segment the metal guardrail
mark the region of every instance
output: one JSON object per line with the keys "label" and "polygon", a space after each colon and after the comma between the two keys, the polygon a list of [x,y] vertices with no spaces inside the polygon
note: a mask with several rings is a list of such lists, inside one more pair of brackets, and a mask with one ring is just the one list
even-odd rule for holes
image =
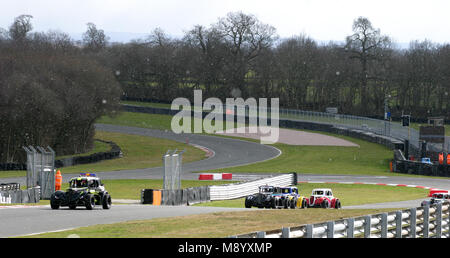
{"label": "metal guardrail", "polygon": [[273,230],[256,232],[234,236],[231,238],[450,238],[450,232],[449,228],[450,222],[450,202],[445,202],[427,206],[398,211],[332,221],[321,223],[304,225]]}
{"label": "metal guardrail", "polygon": [[[355,129],[397,139],[402,141],[409,140],[409,144],[419,151],[420,147],[419,131],[413,128],[403,127],[399,122],[395,122],[359,116],[321,112],[279,108],[273,112],[278,111],[279,119],[282,120],[287,120],[307,122],[322,124],[332,125],[336,127],[343,127],[351,129]],[[152,109],[158,113],[170,114],[178,112],[167,108],[156,108],[128,105],[130,104],[121,104],[125,109],[132,112],[135,111],[143,112],[147,109]],[[250,110],[249,106],[232,105],[232,106],[224,104],[224,110],[234,110],[233,114],[247,116],[250,114]],[[433,151],[439,151],[446,150],[450,153],[450,137],[445,137],[445,143],[441,147],[428,144],[428,148]],[[258,106],[258,109],[266,113],[269,119],[271,113],[269,108],[268,110]],[[248,123],[252,124],[251,119]],[[242,109],[241,113],[238,112]]]}
{"label": "metal guardrail", "polygon": [[259,190],[259,186],[264,185],[269,185],[282,187],[289,186],[297,184],[297,177],[296,173],[292,173],[288,174],[284,174],[266,178],[261,179],[249,182],[238,183],[234,184],[222,185],[210,186],[210,201],[219,200],[228,200],[240,198],[257,193]]}

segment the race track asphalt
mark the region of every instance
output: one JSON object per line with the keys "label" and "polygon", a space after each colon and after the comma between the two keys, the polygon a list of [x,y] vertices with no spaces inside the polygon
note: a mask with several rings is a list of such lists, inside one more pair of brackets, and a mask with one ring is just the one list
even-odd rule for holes
{"label": "race track asphalt", "polygon": [[[113,205],[113,209],[105,211],[100,208],[90,211],[80,208],[76,210],[70,210],[63,208],[59,210],[51,210],[49,206],[26,206],[14,207],[0,206],[0,237],[7,237],[67,229],[90,225],[173,216],[179,216],[224,211],[238,211],[243,209],[209,207],[181,206],[176,207],[168,206],[157,206],[133,204],[129,205]],[[182,179],[197,179],[198,175],[190,172],[206,170],[214,171],[215,169],[243,165],[271,159],[280,155],[281,151],[271,146],[235,139],[199,134],[175,134],[169,131],[164,131],[115,125],[97,124],[95,129],[105,131],[169,139],[184,143],[188,139],[189,143],[204,147],[214,152],[213,156],[203,160],[183,164]],[[415,185],[445,189],[450,189],[450,179],[443,179],[416,177],[394,176],[336,175],[315,175],[298,173],[298,180],[310,182],[356,182],[402,184]],[[161,179],[163,174],[162,167],[105,172],[97,172],[97,175],[103,179]],[[342,208],[404,208],[420,206],[420,200],[414,200],[403,202],[393,202],[380,204],[362,205]],[[1,178],[0,182],[14,182],[25,183],[25,178]],[[65,174],[63,177],[65,182],[72,176],[77,176]],[[245,175],[246,176],[263,177],[267,175]],[[233,174],[237,178],[244,175]]]}

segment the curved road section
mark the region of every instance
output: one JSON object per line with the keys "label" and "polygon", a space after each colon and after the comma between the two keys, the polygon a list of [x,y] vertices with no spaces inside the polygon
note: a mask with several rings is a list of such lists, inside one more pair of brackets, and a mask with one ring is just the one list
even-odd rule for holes
{"label": "curved road section", "polygon": [[[162,138],[190,144],[202,146],[215,153],[213,156],[196,162],[184,163],[182,168],[183,172],[182,179],[196,179],[197,175],[190,173],[196,171],[209,170],[213,171],[222,168],[244,165],[268,160],[277,157],[281,154],[280,150],[274,147],[267,145],[235,139],[201,134],[176,134],[168,130],[164,131],[151,129],[122,126],[103,124],[96,124],[96,129],[103,131],[145,136],[151,137]],[[154,178],[161,179],[163,175],[163,170],[161,166],[155,168],[115,171],[104,173],[95,173],[103,179],[145,179]]]}
{"label": "curved road section", "polygon": [[[211,157],[198,161],[182,164],[182,179],[197,179],[198,175],[190,173],[196,171],[211,170],[212,172],[218,169],[223,168],[244,165],[259,162],[275,158],[281,154],[280,150],[274,147],[267,145],[235,139],[201,134],[176,134],[168,130],[164,131],[160,130],[123,126],[104,124],[96,124],[96,130],[119,133],[144,136],[167,139],[199,146],[203,147],[214,153]],[[95,173],[102,179],[163,179],[163,167],[157,167],[141,169],[98,172]],[[5,182],[14,182],[26,184],[25,177],[19,178],[1,178],[0,183]],[[63,181],[66,182],[72,177],[79,174],[64,174]]]}

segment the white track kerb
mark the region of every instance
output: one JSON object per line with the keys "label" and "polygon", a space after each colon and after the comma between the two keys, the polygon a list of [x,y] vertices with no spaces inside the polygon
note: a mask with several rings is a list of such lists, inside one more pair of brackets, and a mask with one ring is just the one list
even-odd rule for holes
{"label": "white track kerb", "polygon": [[[225,128],[229,132],[245,133],[247,130],[251,133],[261,133],[260,140],[261,144],[273,144],[279,141],[279,98],[271,98],[269,109],[268,104],[267,98],[259,98],[259,104],[254,97],[246,100],[239,98],[227,98],[225,106],[219,98],[208,98],[203,102],[201,90],[194,90],[194,95],[193,118],[191,115],[192,108],[191,103],[187,98],[178,98],[172,101],[171,110],[182,110],[172,117],[171,128],[173,132],[177,134],[184,133],[202,133],[204,132],[212,134],[223,130],[224,122],[222,117],[226,114]],[[246,118],[247,116],[249,125],[259,125],[246,127],[239,126],[235,129],[235,118],[237,118],[238,125],[246,125]],[[210,112],[202,119],[203,112]],[[192,131],[192,123],[195,124]],[[270,118],[270,123],[267,122]]]}

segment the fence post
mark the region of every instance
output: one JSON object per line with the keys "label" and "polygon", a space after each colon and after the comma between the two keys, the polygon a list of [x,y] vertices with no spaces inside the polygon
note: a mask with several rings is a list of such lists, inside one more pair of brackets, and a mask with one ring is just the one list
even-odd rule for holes
{"label": "fence post", "polygon": [[437,202],[435,215],[436,219],[435,221],[436,225],[436,233],[435,237],[437,238],[441,238],[442,234],[442,203],[438,203]]}
{"label": "fence post", "polygon": [[410,211],[410,237],[412,238],[416,238],[416,229],[417,221],[416,208],[411,208]]}
{"label": "fence post", "polygon": [[257,233],[257,238],[265,238],[266,236],[266,232],[264,231],[260,231],[258,232]]}
{"label": "fence post", "polygon": [[290,238],[290,228],[288,227],[283,227],[282,230],[281,238]]}
{"label": "fence post", "polygon": [[429,236],[429,205],[427,205],[423,207],[423,238],[428,238]]}
{"label": "fence post", "polygon": [[369,215],[364,217],[364,238],[370,238],[371,232],[371,215],[370,217]]}
{"label": "fence post", "polygon": [[396,214],[396,238],[402,238],[402,211],[397,211]]}
{"label": "fence post", "polygon": [[306,236],[304,237],[309,238],[313,238],[313,226],[312,224],[308,224],[307,226],[306,224]]}
{"label": "fence post", "polygon": [[330,221],[328,222],[327,223],[327,238],[334,238],[334,221]]}
{"label": "fence post", "polygon": [[386,213],[382,213],[381,216],[381,238],[387,238],[387,218],[388,214]]}
{"label": "fence post", "polygon": [[347,220],[347,238],[354,238],[354,218],[350,218],[348,219]]}

